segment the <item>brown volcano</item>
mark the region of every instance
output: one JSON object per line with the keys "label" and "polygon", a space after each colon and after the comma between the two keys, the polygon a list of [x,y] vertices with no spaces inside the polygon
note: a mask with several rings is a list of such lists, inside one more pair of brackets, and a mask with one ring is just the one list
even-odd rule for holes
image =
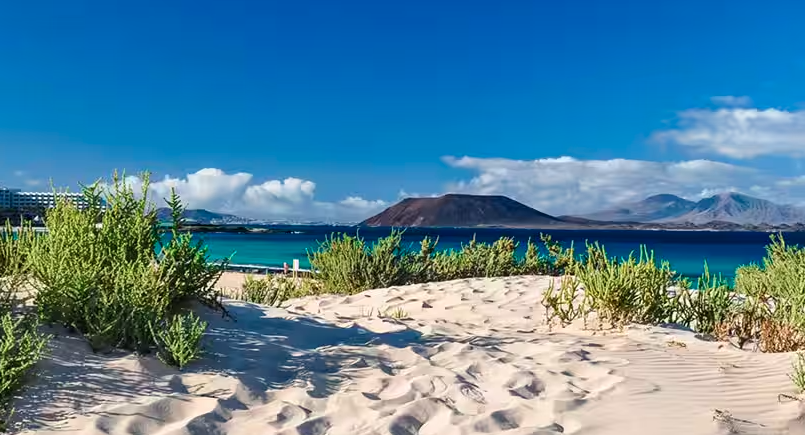
{"label": "brown volcano", "polygon": [[504,196],[471,195],[465,194],[446,194],[440,197],[428,198],[407,198],[376,215],[364,221],[359,225],[372,226],[411,227],[475,227],[488,226],[538,228],[564,226],[565,222],[559,219],[531,208],[519,202]]}

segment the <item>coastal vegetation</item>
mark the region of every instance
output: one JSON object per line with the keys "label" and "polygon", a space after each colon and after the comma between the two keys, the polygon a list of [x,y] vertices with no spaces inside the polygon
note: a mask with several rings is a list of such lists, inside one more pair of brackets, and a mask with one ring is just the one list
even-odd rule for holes
{"label": "coastal vegetation", "polygon": [[[655,259],[653,253],[641,246],[638,254],[625,258],[610,257],[603,246],[596,243],[588,244],[584,252],[576,252],[573,246],[564,248],[547,236],[542,236],[543,251],[529,239],[525,256],[516,256],[517,242],[505,237],[489,245],[472,240],[458,250],[436,251],[436,240],[423,238],[419,250],[403,247],[401,231],[395,231],[371,245],[359,237],[344,234],[327,238],[316,251],[309,253],[310,262],[325,292],[351,294],[374,288],[465,278],[534,274],[556,276],[542,298],[548,324],[567,325],[581,319],[587,327],[593,318],[598,326],[622,327],[630,323],[653,324],[674,324],[717,339],[733,340],[740,349],[750,342],[761,352],[787,352],[805,350],[805,248],[787,245],[781,235],[772,235],[763,262],[740,267],[733,283],[710,273],[706,264],[693,292],[690,280],[676,273],[667,262]],[[800,355],[793,365],[792,378],[800,389],[805,388],[805,359]]]}
{"label": "coastal vegetation", "polygon": [[[403,246],[402,231],[395,231],[371,244],[357,235],[331,235],[309,254],[314,277],[268,276],[261,278],[247,277],[243,287],[230,297],[275,307],[292,297],[321,294],[353,294],[369,289],[466,278],[523,275],[547,275],[553,277],[541,300],[548,325],[562,327],[578,321],[591,328],[622,327],[631,323],[680,325],[705,336],[734,341],[741,349],[751,342],[761,352],[805,351],[805,249],[787,245],[781,236],[773,236],[762,264],[740,267],[733,283],[710,274],[706,264],[696,286],[644,247],[627,258],[610,257],[601,244],[587,244],[584,250],[562,246],[546,235],[527,243],[525,255],[517,255],[518,242],[506,236],[490,244],[471,240],[456,250],[438,251],[438,239],[425,238],[416,246]],[[8,420],[12,400],[47,350],[49,325],[82,335],[94,352],[123,349],[143,354],[154,353],[161,361],[181,369],[202,354],[206,323],[191,310],[197,304],[228,314],[216,284],[229,260],[211,262],[202,243],[182,229],[184,207],[175,192],[166,200],[171,210],[171,226],[161,226],[153,207],[147,200],[147,176],[141,192],[135,192],[116,176],[110,184],[96,184],[83,189],[90,207],[80,208],[64,199],[46,213],[47,233],[37,233],[29,226],[13,232],[9,222],[0,236],[0,420]],[[798,353],[790,378],[800,390],[805,388],[805,357]],[[405,318],[404,310],[386,315]],[[170,231],[170,237],[162,237],[161,231]]]}
{"label": "coastal vegetation", "polygon": [[103,352],[116,348],[144,353],[155,353],[162,361],[180,368],[200,355],[200,340],[207,325],[188,309],[196,302],[227,314],[214,285],[223,272],[227,261],[210,262],[205,247],[188,233],[179,231],[183,223],[182,213],[184,208],[175,192],[167,200],[174,218],[167,241],[162,240],[156,215],[147,198],[147,177],[139,196],[116,175],[110,185],[97,183],[83,189],[90,206],[81,209],[67,200],[60,200],[46,215],[47,233],[35,234],[30,226],[13,231],[9,222],[0,236],[0,362],[0,421],[9,418],[11,401],[45,351],[49,336],[41,332],[40,324],[63,327],[84,337],[94,351]]}

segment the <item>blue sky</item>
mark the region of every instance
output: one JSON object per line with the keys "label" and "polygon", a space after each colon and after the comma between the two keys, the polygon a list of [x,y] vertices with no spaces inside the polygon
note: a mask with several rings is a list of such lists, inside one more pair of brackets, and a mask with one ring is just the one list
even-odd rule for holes
{"label": "blue sky", "polygon": [[783,202],[805,202],[800,156],[805,153],[805,38],[800,37],[805,5],[795,2],[697,1],[379,1],[60,1],[4,4],[0,20],[0,184],[34,189],[50,177],[59,186],[91,181],[117,169],[153,171],[158,194],[175,184],[191,205],[262,217],[361,218],[407,194],[431,195],[451,191],[506,194],[550,213],[581,212],[664,191],[693,198],[723,190],[736,190]]}

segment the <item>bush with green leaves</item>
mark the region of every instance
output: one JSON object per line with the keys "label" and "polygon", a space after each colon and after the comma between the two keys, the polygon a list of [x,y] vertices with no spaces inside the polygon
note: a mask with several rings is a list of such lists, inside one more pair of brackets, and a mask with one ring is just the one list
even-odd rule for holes
{"label": "bush with green leaves", "polygon": [[315,280],[311,278],[296,278],[285,275],[268,275],[258,278],[251,275],[247,275],[240,290],[227,295],[236,299],[258,304],[270,306],[278,306],[289,299],[310,295],[319,294]]}
{"label": "bush with green leaves", "polygon": [[28,301],[26,285],[27,281],[26,269],[27,253],[35,238],[31,226],[24,226],[15,233],[7,221],[5,228],[0,230],[0,432],[5,429],[6,422],[13,415],[12,399],[18,394],[37,363],[43,356],[49,336],[39,332],[39,324],[35,313],[30,312],[26,305]]}
{"label": "bush with green leaves", "polygon": [[591,308],[589,300],[581,289],[581,283],[577,277],[573,276],[563,276],[559,278],[559,289],[556,288],[556,281],[552,279],[543,294],[542,304],[545,310],[546,322],[549,326],[553,324],[554,320],[559,320],[560,326],[565,326],[582,317],[586,320]]}
{"label": "bush with green leaves", "polygon": [[736,274],[735,291],[744,301],[743,313],[748,313],[752,320],[748,333],[749,339],[756,339],[760,350],[767,352],[781,352],[805,349],[805,248],[787,245],[781,235],[772,235],[762,265],[750,265],[739,268]]}
{"label": "bush with green leaves", "polygon": [[157,348],[157,357],[166,364],[182,369],[190,362],[200,357],[202,352],[201,345],[201,339],[207,327],[207,323],[203,321],[194,313],[175,315],[169,319],[149,324],[153,338]]}
{"label": "bush with green leaves", "polygon": [[805,354],[802,352],[796,352],[796,356],[795,360],[792,364],[792,371],[789,375],[797,390],[799,394],[805,393]]}
{"label": "bush with green leaves", "polygon": [[32,248],[29,255],[30,270],[36,290],[36,305],[43,321],[64,325],[84,335],[94,350],[121,348],[146,353],[156,346],[151,328],[177,313],[191,301],[196,301],[213,308],[223,310],[215,285],[227,262],[211,263],[207,257],[206,248],[189,234],[181,232],[184,208],[174,191],[168,201],[172,214],[171,238],[162,243],[155,208],[148,200],[148,178],[146,174],[140,196],[116,175],[104,193],[99,183],[84,188],[84,194],[90,206],[83,209],[68,201],[59,200],[54,208],[48,211],[45,218],[48,231]]}
{"label": "bush with green leaves", "polygon": [[6,420],[12,416],[11,402],[15,394],[19,392],[35,366],[44,354],[46,345],[50,337],[38,331],[38,323],[35,316],[23,314],[15,314],[11,312],[0,313],[0,431],[2,431]]}
{"label": "bush with green leaves", "polygon": [[332,235],[319,245],[317,250],[309,253],[310,266],[318,272],[316,278],[328,293],[351,294],[374,288],[475,277],[509,276],[519,274],[556,274],[560,270],[556,261],[540,254],[535,244],[529,241],[525,257],[519,258],[516,254],[518,245],[513,238],[503,237],[491,244],[479,242],[474,238],[457,250],[437,251],[438,239],[422,238],[419,251],[403,246],[402,239],[403,231],[393,230],[389,236],[381,238],[370,246],[363,238],[346,234]]}
{"label": "bush with green leaves", "polygon": [[708,266],[705,261],[703,275],[698,280],[696,291],[689,291],[685,286],[678,292],[673,301],[671,322],[689,326],[698,332],[705,334],[716,334],[719,326],[737,314],[740,308],[740,300],[723,277],[710,274]]}
{"label": "bush with green leaves", "polygon": [[669,296],[671,288],[678,283],[678,278],[667,262],[662,262],[658,265],[652,252],[641,246],[640,256],[636,258],[632,255],[625,259],[609,259],[604,248],[596,243],[587,245],[587,254],[584,259],[574,266],[573,273],[583,285],[585,297],[589,302],[589,309],[596,313],[600,321],[609,322],[613,325],[623,325],[629,323],[658,323],[666,321],[671,314],[672,300]]}
{"label": "bush with green leaves", "polygon": [[[410,283],[414,279],[417,263],[424,259],[416,260],[416,254],[402,248],[402,231],[392,231],[391,235],[380,239],[369,246],[362,237],[343,234],[339,236],[333,235],[325,239],[315,252],[309,252],[309,260],[312,268],[318,272],[316,279],[321,281],[328,292],[339,294],[354,294],[368,289],[386,287]],[[424,274],[423,269],[417,272]]]}

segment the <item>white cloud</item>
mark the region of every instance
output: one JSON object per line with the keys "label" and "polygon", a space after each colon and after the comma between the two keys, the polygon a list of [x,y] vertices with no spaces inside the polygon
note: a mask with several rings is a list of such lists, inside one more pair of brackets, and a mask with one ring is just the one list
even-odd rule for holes
{"label": "white cloud", "polygon": [[30,187],[40,186],[44,184],[43,180],[34,178],[27,177],[27,172],[22,170],[16,170],[12,173],[16,178],[23,179],[22,182],[25,186]]}
{"label": "white cloud", "polygon": [[[180,178],[166,176],[162,179],[151,182],[149,192],[151,199],[161,207],[164,203],[163,198],[169,197],[171,188],[175,188],[184,203],[191,209],[201,208],[250,218],[273,219],[287,219],[337,221],[341,222],[362,220],[384,209],[389,204],[379,200],[371,201],[353,195],[337,202],[328,202],[316,201],[314,197],[316,185],[313,181],[290,177],[283,180],[271,180],[260,183],[254,183],[252,174],[242,172],[230,174],[215,168],[206,168]],[[131,175],[125,181],[137,190],[141,189],[142,179]]]}
{"label": "white cloud", "polygon": [[765,155],[805,157],[805,111],[788,111],[776,109],[734,108],[721,108],[716,110],[698,109],[685,110],[679,113],[677,127],[654,133],[653,138],[657,142],[674,144],[738,159],[747,159]]}
{"label": "white cloud", "polygon": [[711,98],[711,102],[717,105],[724,106],[740,107],[751,106],[753,102],[751,98],[747,96],[715,96]]}
{"label": "white cloud", "polygon": [[550,158],[534,160],[514,160],[499,158],[445,157],[444,161],[450,166],[476,172],[472,178],[452,184],[448,190],[455,192],[506,195],[544,212],[556,215],[565,214],[579,214],[598,210],[624,202],[641,200],[653,194],[668,193],[695,200],[725,191],[737,191],[783,203],[805,203],[805,178],[783,178],[752,168],[707,160],[694,160],[675,162],[660,162],[622,159],[604,160],[580,160],[569,157]]}

